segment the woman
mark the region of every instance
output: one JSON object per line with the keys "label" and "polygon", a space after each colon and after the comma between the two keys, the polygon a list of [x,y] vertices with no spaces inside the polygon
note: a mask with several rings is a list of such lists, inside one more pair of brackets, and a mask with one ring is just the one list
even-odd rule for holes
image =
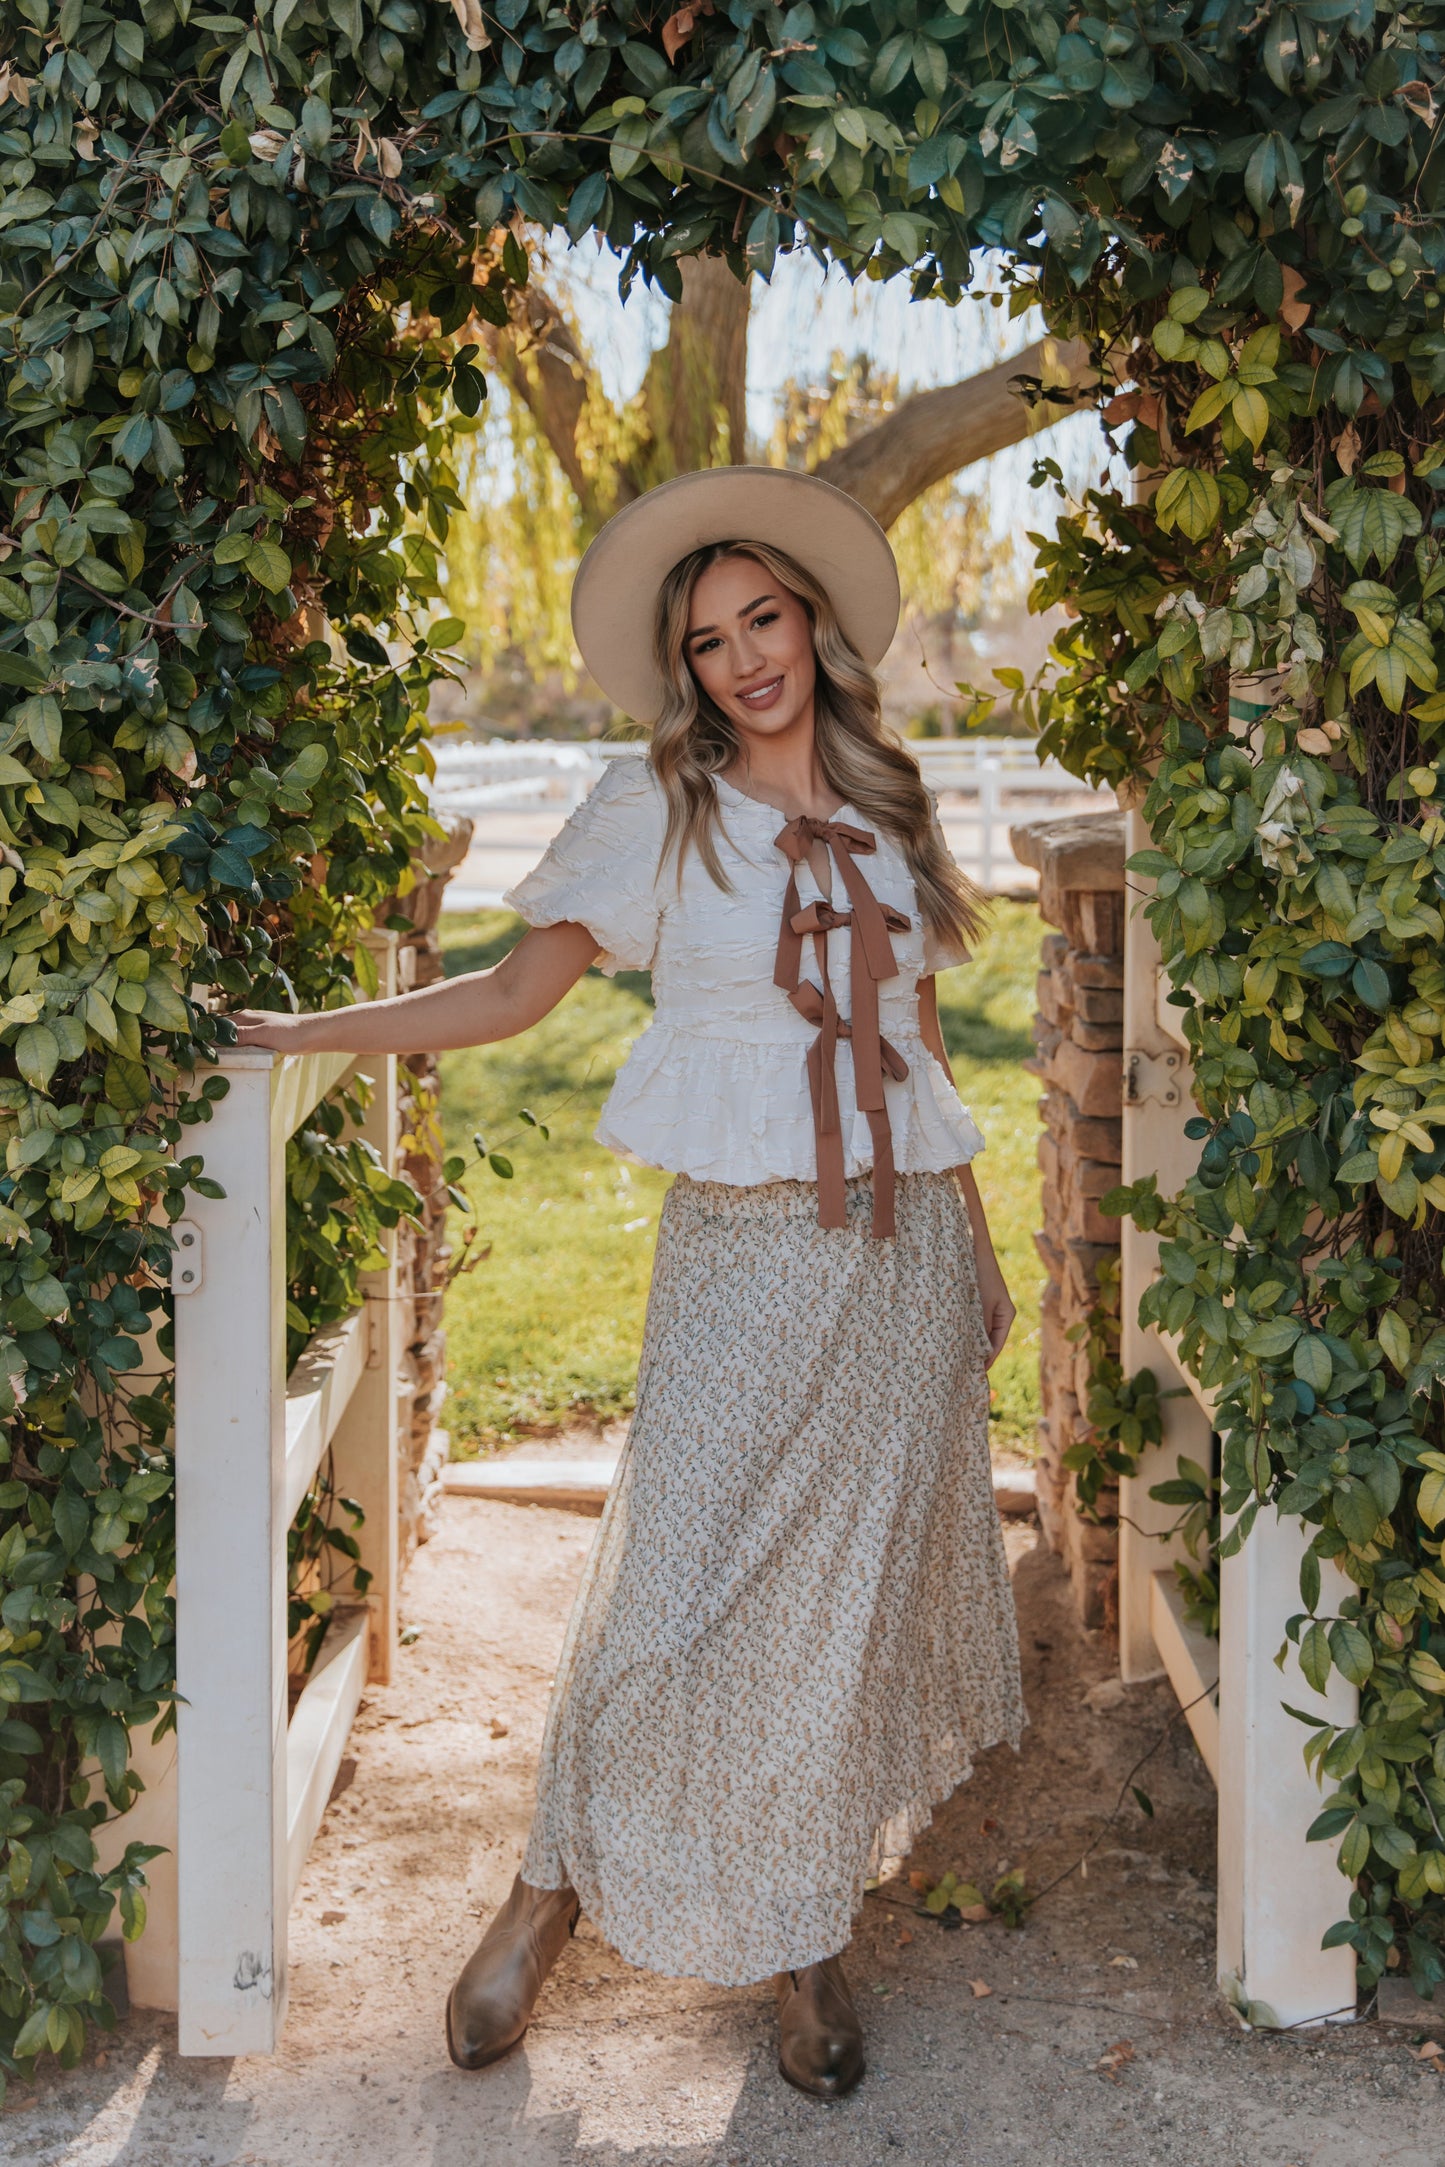
{"label": "woman", "polygon": [[544,1979],[584,1909],[631,1963],[727,1985],[775,1977],[784,2077],[817,2097],[840,2097],[864,2072],[861,2026],[840,1962],[867,1877],[914,1838],[985,1746],[1020,1733],[1016,1632],[988,1466],[986,1374],[1013,1321],[969,1162],[983,1141],[954,1091],[938,1024],[933,973],[965,959],[980,901],[950,860],[916,764],[883,732],[872,674],[897,625],[897,572],[884,534],[854,502],[813,477],[737,467],[666,483],[615,517],[583,558],[572,601],[578,644],[596,680],[624,712],[651,723],[650,758],[619,757],[509,901],[532,929],[496,968],[391,1000],[308,1017],[239,1017],[241,1042],[290,1051],[414,1052],[497,1042],[540,1021],[589,967],[652,969],[657,1013],[616,1080],[597,1134],[617,1152],[676,1173],[661,1218],[632,1431],[571,1621],[547,1721],[535,1818],[519,1877],[450,1995],[446,2024],[452,2059],[471,2069],[498,2059],[524,2034]]}

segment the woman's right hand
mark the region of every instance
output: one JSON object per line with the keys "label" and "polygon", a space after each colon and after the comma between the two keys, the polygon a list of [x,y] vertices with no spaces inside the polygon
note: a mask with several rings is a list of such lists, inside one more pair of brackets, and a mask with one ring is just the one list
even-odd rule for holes
{"label": "woman's right hand", "polygon": [[303,1029],[310,1019],[305,1016],[269,1011],[244,1009],[231,1012],[230,1019],[236,1030],[237,1046],[272,1050],[280,1054],[297,1053],[304,1050]]}

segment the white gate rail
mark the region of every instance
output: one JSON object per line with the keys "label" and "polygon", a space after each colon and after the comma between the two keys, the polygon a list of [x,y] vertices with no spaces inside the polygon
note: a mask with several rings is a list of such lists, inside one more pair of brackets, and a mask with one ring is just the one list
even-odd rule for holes
{"label": "white gate rail", "polygon": [[[224,1199],[197,1199],[179,1228],[175,1270],[178,1755],[176,1939],[180,2053],[190,2056],[268,2052],[276,2045],[287,2004],[287,1912],[332,1786],[364,1683],[388,1678],[396,1628],[397,1419],[400,1325],[393,1235],[384,1269],[365,1276],[363,1307],[312,1340],[288,1378],[285,1369],[285,1144],[321,1097],[356,1069],[373,1080],[374,1097],[363,1133],[394,1172],[397,1132],[395,1060],[326,1055],[283,1058],[259,1049],[234,1049],[220,1058],[231,1087],[205,1132],[205,1171],[226,1190]],[[286,1531],[329,1446],[340,1489],[363,1506],[362,1562],[373,1574],[366,1604],[336,1614],[288,1726]],[[383,994],[396,989],[396,938],[387,934],[374,947]]]}

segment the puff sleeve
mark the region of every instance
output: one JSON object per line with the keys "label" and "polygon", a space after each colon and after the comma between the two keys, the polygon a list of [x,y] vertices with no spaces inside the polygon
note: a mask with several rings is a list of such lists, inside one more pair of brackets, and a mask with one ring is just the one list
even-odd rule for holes
{"label": "puff sleeve", "polygon": [[[923,924],[924,956],[921,975],[929,976],[971,961],[971,953],[957,936],[947,937],[938,933],[925,920]],[[951,856],[938,813],[937,801],[929,791],[932,808],[932,823],[936,839],[947,855]]]}
{"label": "puff sleeve", "polygon": [[584,924],[604,951],[597,961],[605,975],[652,966],[662,908],[657,878],[665,823],[665,806],[649,763],[642,756],[626,755],[610,761],[592,792],[569,818],[538,865],[504,896],[503,901],[535,929],[569,921]]}

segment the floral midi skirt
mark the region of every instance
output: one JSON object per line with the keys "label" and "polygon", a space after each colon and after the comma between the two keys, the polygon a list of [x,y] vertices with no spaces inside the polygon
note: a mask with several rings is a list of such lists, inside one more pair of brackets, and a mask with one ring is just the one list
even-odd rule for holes
{"label": "floral midi skirt", "polygon": [[985,1746],[1018,1739],[1023,1721],[1015,1617],[991,1483],[983,1329],[967,1210],[951,1175],[899,1176],[896,1240],[873,1239],[869,1178],[849,1183],[846,1228],[820,1229],[814,1185],[788,1181],[746,1188],[677,1178],[663,1208],[631,1433],[572,1615],[545,1729],[536,1813],[521,1872],[534,1887],[575,1886],[587,1915],[625,1959],[665,1974],[742,1985],[825,1958],[846,1946],[867,1878],[885,1852],[904,1853]]}

